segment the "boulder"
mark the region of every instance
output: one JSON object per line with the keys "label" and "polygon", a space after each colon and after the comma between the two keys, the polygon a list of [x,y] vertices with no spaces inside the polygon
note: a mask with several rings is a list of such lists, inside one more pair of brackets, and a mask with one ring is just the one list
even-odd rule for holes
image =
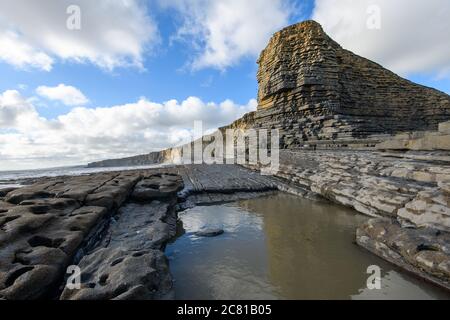
{"label": "boulder", "polygon": [[224,230],[223,229],[215,228],[209,228],[211,229],[206,229],[195,232],[194,235],[195,235],[199,237],[215,237],[223,234],[224,232]]}

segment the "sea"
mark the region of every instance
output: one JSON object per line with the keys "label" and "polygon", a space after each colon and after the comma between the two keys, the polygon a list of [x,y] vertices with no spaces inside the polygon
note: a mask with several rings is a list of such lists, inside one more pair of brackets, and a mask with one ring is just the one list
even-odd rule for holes
{"label": "sea", "polygon": [[22,183],[29,179],[34,179],[44,177],[71,176],[87,175],[88,174],[104,172],[119,171],[159,168],[170,165],[166,164],[155,164],[157,165],[137,166],[111,167],[97,168],[89,168],[86,166],[76,166],[52,168],[45,169],[27,170],[5,171],[0,171],[0,189],[12,187],[20,187]]}

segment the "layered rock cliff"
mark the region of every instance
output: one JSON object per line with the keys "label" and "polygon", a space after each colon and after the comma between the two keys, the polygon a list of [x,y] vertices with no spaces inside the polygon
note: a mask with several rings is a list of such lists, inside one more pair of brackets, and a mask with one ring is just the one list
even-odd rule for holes
{"label": "layered rock cliff", "polygon": [[[223,129],[232,128],[259,128],[280,130],[280,146],[284,149],[296,149],[311,145],[318,149],[341,148],[371,148],[398,133],[437,130],[439,123],[450,120],[450,96],[437,90],[419,85],[404,79],[376,63],[345,50],[325,33],[320,25],[313,21],[306,21],[288,27],[274,34],[268,45],[262,52],[258,60],[259,67],[257,77],[259,85],[257,111],[249,113]],[[154,164],[170,158],[171,149],[164,151],[127,158],[91,163],[91,167]]]}
{"label": "layered rock cliff", "polygon": [[275,34],[258,59],[259,68],[257,76],[259,85],[258,98],[258,110],[247,116],[247,119],[236,121],[235,126],[270,128],[280,129],[282,133],[282,145],[286,148],[295,148],[305,144],[334,145],[342,146],[343,141],[353,144],[361,143],[361,139],[371,138],[375,141],[384,135],[407,131],[437,130],[439,123],[450,119],[450,96],[436,90],[416,84],[402,78],[378,64],[354,54],[344,49],[327,35],[319,24],[313,21],[308,21],[285,28]]}

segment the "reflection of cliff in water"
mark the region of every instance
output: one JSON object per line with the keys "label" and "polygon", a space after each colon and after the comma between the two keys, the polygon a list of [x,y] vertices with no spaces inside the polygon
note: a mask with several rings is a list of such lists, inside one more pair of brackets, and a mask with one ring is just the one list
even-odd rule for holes
{"label": "reflection of cliff in water", "polygon": [[373,258],[369,260],[366,253],[355,254],[355,250],[363,251],[353,244],[354,240],[353,234],[356,226],[367,218],[357,215],[345,208],[333,205],[309,201],[286,195],[279,195],[282,201],[274,201],[270,198],[245,203],[245,209],[249,211],[263,213],[268,260],[269,277],[272,283],[278,287],[282,296],[289,298],[303,299],[312,298],[339,298],[356,294],[361,287],[365,285],[367,277],[366,268],[370,265]]}
{"label": "reflection of cliff in water", "polygon": [[[175,280],[176,298],[183,299],[347,299],[353,298],[376,299],[414,299],[449,298],[447,294],[428,284],[396,271],[391,265],[354,244],[356,226],[368,218],[343,207],[328,203],[316,202],[290,195],[278,193],[272,196],[207,207],[195,207],[179,214],[186,232],[166,248],[166,253],[170,260],[170,267]],[[367,290],[367,268],[371,265],[378,265],[382,270],[382,290]],[[219,237],[211,238],[196,237],[195,232],[204,227],[224,229],[225,233]]]}

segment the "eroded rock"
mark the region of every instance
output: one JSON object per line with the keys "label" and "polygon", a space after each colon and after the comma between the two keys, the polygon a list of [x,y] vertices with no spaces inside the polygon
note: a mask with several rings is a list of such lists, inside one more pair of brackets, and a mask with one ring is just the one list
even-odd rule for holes
{"label": "eroded rock", "polygon": [[85,257],[80,265],[82,269],[82,280],[81,289],[70,289],[66,288],[61,295],[61,299],[68,300],[108,300],[112,299],[123,300],[145,300],[163,298],[160,294],[169,292],[172,286],[172,283],[167,263],[163,252],[156,250],[135,251],[123,250],[119,248],[101,248],[94,253]]}
{"label": "eroded rock", "polygon": [[450,234],[431,228],[414,229],[408,228],[402,228],[400,224],[392,220],[372,219],[357,229],[356,239],[358,244],[389,261],[417,275],[450,290]]}
{"label": "eroded rock", "polygon": [[[57,294],[58,287],[66,271],[67,266],[74,260],[78,252],[97,236],[96,229],[100,228],[106,222],[106,218],[114,206],[120,206],[125,200],[140,177],[137,173],[107,173],[80,177],[56,178],[46,178],[31,185],[8,192],[0,205],[0,295],[6,299],[29,299],[50,298]],[[106,198],[111,199],[111,203],[106,201],[97,206],[88,205],[93,199],[87,200],[91,194],[94,199]]]}
{"label": "eroded rock", "polygon": [[179,191],[183,188],[183,182],[181,177],[177,175],[165,174],[158,174],[144,179],[137,184],[131,196],[132,200],[140,202],[150,202],[157,199],[166,199],[172,197]]}

